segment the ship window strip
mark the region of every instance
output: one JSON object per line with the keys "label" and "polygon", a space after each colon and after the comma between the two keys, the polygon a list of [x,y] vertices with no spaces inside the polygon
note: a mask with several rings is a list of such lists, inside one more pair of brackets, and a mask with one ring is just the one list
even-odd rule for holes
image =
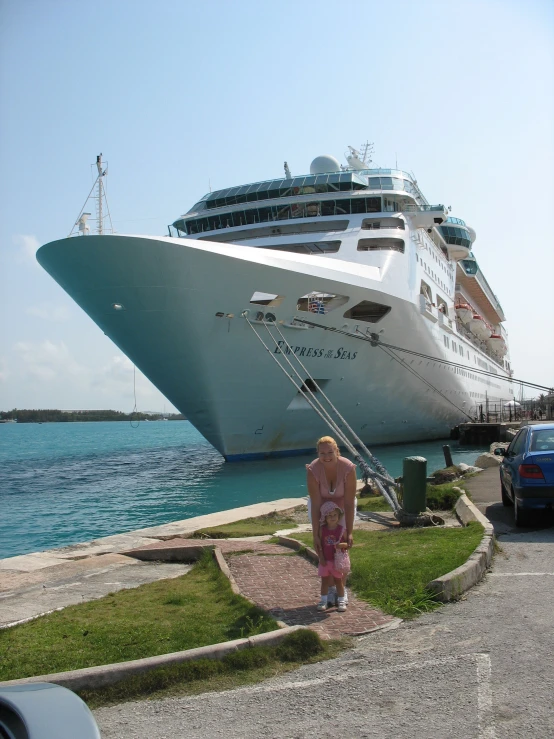
{"label": "ship window strip", "polygon": [[204,232],[243,226],[260,223],[307,218],[335,216],[342,216],[354,214],[381,212],[382,203],[380,197],[366,197],[346,199],[295,202],[216,214],[207,217],[176,221],[173,225],[186,235],[193,235]]}
{"label": "ship window strip", "polygon": [[198,240],[206,240],[218,242],[242,242],[250,239],[254,239],[316,233],[326,233],[326,234],[345,231],[349,225],[349,221],[345,219],[343,220],[331,220],[304,222],[299,222],[283,224],[283,223],[244,230],[223,231],[222,233],[212,233],[208,236],[201,236]]}
{"label": "ship window strip", "polygon": [[403,239],[391,238],[382,238],[378,237],[376,238],[371,238],[361,239],[358,241],[357,250],[362,251],[391,250],[404,253],[405,247],[405,243]]}

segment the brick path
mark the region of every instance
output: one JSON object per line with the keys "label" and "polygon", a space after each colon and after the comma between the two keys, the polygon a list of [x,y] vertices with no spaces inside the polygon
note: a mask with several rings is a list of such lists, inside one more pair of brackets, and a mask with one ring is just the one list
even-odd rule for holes
{"label": "brick path", "polygon": [[334,608],[322,613],[317,611],[316,606],[320,596],[320,580],[317,574],[317,568],[303,557],[293,553],[285,547],[274,545],[275,556],[260,556],[254,553],[226,557],[230,570],[242,593],[277,619],[289,625],[305,625],[317,632],[323,638],[339,638],[344,635],[359,635],[391,622],[395,619],[357,599],[350,589],[349,594],[349,604],[346,612],[340,613]]}
{"label": "brick path", "polygon": [[[333,608],[322,613],[317,611],[316,606],[319,600],[320,582],[315,566],[288,548],[280,545],[257,541],[239,540],[173,539],[162,543],[163,548],[169,550],[186,546],[218,546],[222,552],[241,593],[277,619],[289,625],[304,625],[316,631],[322,638],[329,639],[363,634],[395,621],[394,617],[388,615],[360,600],[349,590],[349,604],[346,612],[340,613]],[[157,544],[147,546],[135,552],[161,547]]]}

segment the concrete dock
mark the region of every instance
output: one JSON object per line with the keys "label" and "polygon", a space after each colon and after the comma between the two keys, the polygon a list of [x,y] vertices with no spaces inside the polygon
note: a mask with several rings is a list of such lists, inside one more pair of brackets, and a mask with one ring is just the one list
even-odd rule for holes
{"label": "concrete dock", "polygon": [[305,505],[305,498],[286,498],[266,503],[260,503],[106,537],[65,547],[0,559],[0,627],[23,621],[60,608],[101,597],[111,592],[140,585],[160,579],[176,577],[187,572],[191,565],[179,563],[143,562],[120,553],[181,537],[186,537],[200,529],[285,510]]}

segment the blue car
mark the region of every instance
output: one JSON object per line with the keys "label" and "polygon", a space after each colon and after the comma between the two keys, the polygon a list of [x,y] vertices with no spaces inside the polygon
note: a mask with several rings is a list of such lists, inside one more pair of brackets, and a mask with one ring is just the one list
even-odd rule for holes
{"label": "blue car", "polygon": [[500,476],[502,501],[505,506],[514,506],[515,526],[524,526],[529,524],[534,511],[554,511],[554,423],[552,424],[538,424],[522,427],[507,448],[495,450],[495,454],[503,457],[500,467]]}

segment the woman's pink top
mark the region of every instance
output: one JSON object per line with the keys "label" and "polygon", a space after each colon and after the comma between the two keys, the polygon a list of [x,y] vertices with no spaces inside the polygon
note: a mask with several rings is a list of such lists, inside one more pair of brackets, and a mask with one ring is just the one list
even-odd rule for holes
{"label": "woman's pink top", "polygon": [[356,465],[346,458],[339,457],[335,490],[331,492],[328,484],[323,463],[318,459],[314,460],[311,464],[306,465],[307,470],[311,471],[319,485],[319,489],[322,502],[329,500],[336,501],[338,506],[344,511],[345,480],[352,469],[355,469]]}

